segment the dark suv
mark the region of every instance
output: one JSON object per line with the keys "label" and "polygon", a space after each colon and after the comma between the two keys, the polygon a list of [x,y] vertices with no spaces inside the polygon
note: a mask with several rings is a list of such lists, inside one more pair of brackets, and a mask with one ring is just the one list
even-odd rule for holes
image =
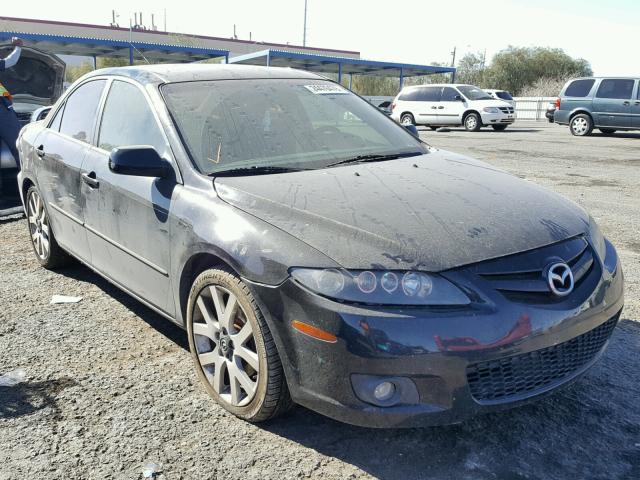
{"label": "dark suv", "polygon": [[579,78],[567,82],[556,101],[555,122],[562,125],[569,125],[572,134],[578,136],[590,135],[594,127],[598,128],[602,133],[612,134],[617,130],[640,130],[640,99],[638,89],[638,79],[632,78]]}

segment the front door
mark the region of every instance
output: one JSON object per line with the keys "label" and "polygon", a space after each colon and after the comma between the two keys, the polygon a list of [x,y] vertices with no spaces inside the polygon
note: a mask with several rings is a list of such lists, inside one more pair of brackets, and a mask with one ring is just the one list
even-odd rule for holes
{"label": "front door", "polygon": [[80,190],[82,162],[93,138],[96,115],[106,80],[95,80],[83,84],[73,91],[62,106],[58,110],[47,129],[39,136],[36,148],[37,157],[34,161],[39,190],[45,202],[51,221],[51,226],[60,245],[85,261],[89,261],[90,255],[85,231],[83,227],[84,219],[84,200]]}
{"label": "front door", "polygon": [[444,87],[442,90],[442,94],[438,110],[438,123],[444,125],[458,125],[462,124],[462,117],[466,107],[465,102],[462,101],[462,97],[458,91],[451,87]]}
{"label": "front door", "polygon": [[632,94],[634,90],[635,79],[603,79],[600,84],[593,100],[593,109],[596,127],[626,128],[630,128],[632,124]]}
{"label": "front door", "polygon": [[165,137],[142,89],[135,84],[115,79],[111,84],[105,103],[96,147],[89,150],[83,165],[83,173],[93,179],[92,183],[83,184],[83,193],[86,197],[85,224],[94,267],[116,282],[171,316],[175,314],[173,298],[170,292],[170,247],[169,214],[176,185],[176,179],[163,179],[116,174],[109,169],[109,153],[116,147],[139,145],[151,145],[165,158],[170,158],[170,151]]}

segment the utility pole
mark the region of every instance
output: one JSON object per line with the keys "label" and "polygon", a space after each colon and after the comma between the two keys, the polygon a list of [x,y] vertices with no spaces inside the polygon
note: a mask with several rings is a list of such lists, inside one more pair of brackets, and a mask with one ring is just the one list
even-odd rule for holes
{"label": "utility pole", "polygon": [[[456,48],[458,47],[454,46],[454,48],[452,52],[451,51],[452,58],[451,67],[455,67]],[[453,72],[452,75],[452,79],[451,83],[455,83],[455,72]]]}
{"label": "utility pole", "polygon": [[307,27],[307,6],[308,0],[305,0],[304,9],[304,15],[303,34],[303,46],[306,47]]}
{"label": "utility pole", "polygon": [[165,7],[164,9],[164,30],[166,33],[167,29],[167,11]]}

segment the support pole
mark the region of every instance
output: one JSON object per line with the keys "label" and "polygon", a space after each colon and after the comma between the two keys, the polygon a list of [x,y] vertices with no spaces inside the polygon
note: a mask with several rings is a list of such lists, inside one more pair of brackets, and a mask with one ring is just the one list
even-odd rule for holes
{"label": "support pole", "polygon": [[338,83],[340,83],[341,85],[342,79],[342,63],[338,63]]}
{"label": "support pole", "polygon": [[269,67],[271,62],[271,56],[269,51],[267,54],[266,62],[266,66]]}
{"label": "support pole", "polygon": [[352,90],[353,76],[353,74],[349,74],[349,90]]}
{"label": "support pole", "polygon": [[404,77],[403,68],[400,68],[400,78],[399,76],[400,82],[400,90],[402,90],[404,83]]}
{"label": "support pole", "polygon": [[132,65],[134,64],[134,50],[132,45],[130,45],[129,48],[129,64]]}

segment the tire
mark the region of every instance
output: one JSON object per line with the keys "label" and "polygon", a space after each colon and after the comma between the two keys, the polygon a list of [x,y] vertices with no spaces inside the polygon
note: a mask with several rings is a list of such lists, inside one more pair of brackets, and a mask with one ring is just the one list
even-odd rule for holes
{"label": "tire", "polygon": [[492,128],[496,131],[502,131],[506,130],[506,129],[508,125],[504,124],[500,124],[498,125],[492,125]]}
{"label": "tire", "polygon": [[[187,329],[190,351],[199,377],[211,397],[226,410],[242,419],[254,423],[270,420],[288,411],[293,405],[286,382],[281,362],[272,335],[255,299],[245,284],[231,271],[221,268],[205,270],[196,278],[189,293],[187,312]],[[225,311],[230,305],[229,301],[235,305],[232,318],[225,320]]]}
{"label": "tire", "polygon": [[479,131],[482,125],[481,119],[479,115],[475,112],[471,112],[465,116],[463,123],[466,130],[468,131],[475,132]]}
{"label": "tire", "polygon": [[61,249],[56,240],[49,221],[49,217],[42,198],[35,186],[31,186],[28,190],[26,196],[26,203],[27,225],[29,229],[30,241],[37,259],[42,266],[48,269],[55,269],[66,265],[71,262],[71,258]]}
{"label": "tire", "polygon": [[593,122],[590,116],[586,114],[578,114],[571,118],[569,125],[570,130],[573,136],[586,136],[590,135],[593,129]]}
{"label": "tire", "polygon": [[437,126],[430,126],[429,128],[433,131],[437,130],[439,127]]}
{"label": "tire", "polygon": [[610,135],[615,133],[616,131],[616,129],[608,128],[602,128],[598,129],[604,134],[606,135]]}
{"label": "tire", "polygon": [[403,113],[400,118],[400,121],[401,125],[415,125],[415,121],[414,116],[410,113],[406,112],[408,113]]}

